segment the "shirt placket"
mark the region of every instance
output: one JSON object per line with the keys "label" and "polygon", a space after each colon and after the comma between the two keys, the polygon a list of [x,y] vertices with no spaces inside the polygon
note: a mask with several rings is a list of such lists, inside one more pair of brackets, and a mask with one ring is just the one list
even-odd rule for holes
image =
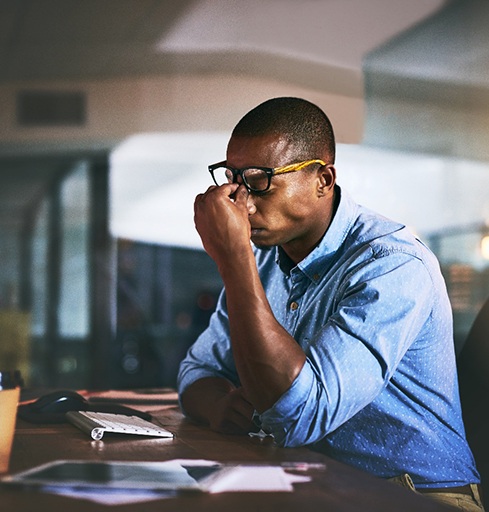
{"label": "shirt placket", "polygon": [[301,312],[301,307],[304,300],[304,296],[307,286],[307,278],[301,271],[297,271],[291,275],[292,283],[293,283],[289,293],[286,310],[285,320],[285,324],[284,326],[291,335],[295,332],[297,324],[299,320]]}

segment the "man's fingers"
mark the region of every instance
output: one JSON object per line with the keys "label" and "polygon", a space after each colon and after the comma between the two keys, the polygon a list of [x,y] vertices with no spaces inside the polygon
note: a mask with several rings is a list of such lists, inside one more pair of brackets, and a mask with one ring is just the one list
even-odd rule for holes
{"label": "man's fingers", "polygon": [[195,199],[195,203],[200,202],[215,194],[217,196],[222,195],[230,197],[234,195],[236,191],[239,187],[239,184],[235,183],[227,184],[219,186],[213,185],[208,188],[204,193],[199,193]]}
{"label": "man's fingers", "polygon": [[246,206],[249,194],[249,193],[246,188],[243,184],[240,184],[234,194],[235,199],[235,203],[238,205],[244,205]]}

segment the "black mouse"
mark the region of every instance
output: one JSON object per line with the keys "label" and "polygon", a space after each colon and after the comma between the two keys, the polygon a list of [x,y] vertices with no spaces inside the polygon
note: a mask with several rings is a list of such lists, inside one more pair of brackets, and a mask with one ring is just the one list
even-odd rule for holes
{"label": "black mouse", "polygon": [[19,405],[18,410],[18,416],[27,421],[35,423],[66,423],[66,412],[71,411],[96,411],[108,413],[122,414],[139,417],[146,420],[151,421],[152,417],[151,414],[133,409],[119,404],[91,404],[82,395],[70,390],[58,390],[42,396],[35,401]]}
{"label": "black mouse", "polygon": [[74,391],[68,390],[58,390],[42,396],[31,404],[31,409],[41,414],[55,414],[64,413],[70,411],[86,410],[88,406],[88,401],[82,396]]}

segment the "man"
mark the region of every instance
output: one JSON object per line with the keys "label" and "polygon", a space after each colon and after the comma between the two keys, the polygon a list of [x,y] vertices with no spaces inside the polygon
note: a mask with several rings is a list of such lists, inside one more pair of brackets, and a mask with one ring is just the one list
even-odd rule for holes
{"label": "man", "polygon": [[419,492],[440,490],[443,497],[454,495],[476,504],[478,475],[464,436],[457,387],[450,303],[437,261],[431,252],[404,227],[359,206],[336,183],[334,132],[327,116],[316,105],[298,98],[274,98],[251,110],[236,126],[229,141],[226,161],[209,167],[216,184],[195,199],[195,223],[206,251],[215,260],[225,288],[210,324],[189,351],[179,370],[179,390],[184,413],[220,432],[242,434],[254,429],[256,422],[282,446],[308,445],[333,457],[386,479],[408,474]]}

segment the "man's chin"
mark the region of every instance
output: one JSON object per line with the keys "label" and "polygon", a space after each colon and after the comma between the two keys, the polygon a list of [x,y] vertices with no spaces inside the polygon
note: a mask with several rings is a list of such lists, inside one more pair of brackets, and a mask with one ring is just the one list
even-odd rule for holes
{"label": "man's chin", "polygon": [[264,237],[256,236],[251,236],[251,241],[255,247],[265,249],[270,248],[274,246],[274,244],[264,240]]}
{"label": "man's chin", "polygon": [[262,242],[255,242],[256,241],[251,240],[254,246],[261,249],[269,249],[273,247],[274,247],[274,245],[268,244],[266,244]]}

